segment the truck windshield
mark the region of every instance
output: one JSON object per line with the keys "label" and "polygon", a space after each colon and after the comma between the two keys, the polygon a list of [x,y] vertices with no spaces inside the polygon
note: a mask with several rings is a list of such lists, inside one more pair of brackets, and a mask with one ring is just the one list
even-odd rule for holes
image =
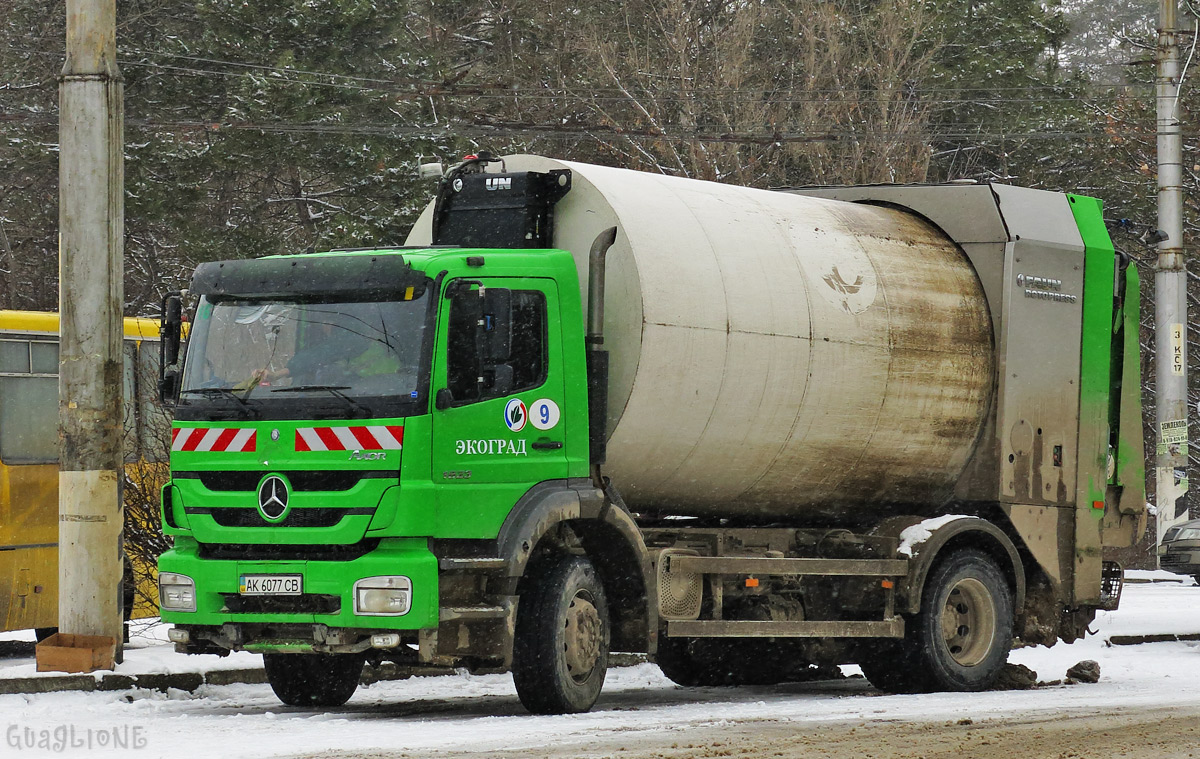
{"label": "truck windshield", "polygon": [[225,416],[284,418],[298,414],[353,417],[407,415],[424,394],[420,385],[427,320],[427,300],[424,296],[408,301],[335,302],[295,302],[254,299],[201,299],[190,336],[180,395],[180,407]]}

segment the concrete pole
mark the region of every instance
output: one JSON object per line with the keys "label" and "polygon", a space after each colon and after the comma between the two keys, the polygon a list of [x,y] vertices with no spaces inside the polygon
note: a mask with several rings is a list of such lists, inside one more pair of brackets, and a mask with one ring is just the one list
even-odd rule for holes
{"label": "concrete pole", "polygon": [[1178,107],[1180,76],[1179,43],[1176,25],[1176,0],[1160,0],[1160,28],[1158,40],[1158,72],[1156,86],[1157,112],[1158,210],[1159,228],[1167,237],[1159,242],[1155,278],[1156,300],[1156,459],[1157,543],[1161,545],[1165,530],[1187,518],[1188,409],[1187,398],[1187,281],[1184,256],[1182,214],[1182,138]]}
{"label": "concrete pole", "polygon": [[123,415],[122,351],[123,161],[123,85],[116,63],[115,0],[67,0],[66,61],[60,81],[60,298],[61,328],[59,399],[61,437],[59,491],[59,627],[66,633],[111,636],[122,641],[123,507],[121,486]]}

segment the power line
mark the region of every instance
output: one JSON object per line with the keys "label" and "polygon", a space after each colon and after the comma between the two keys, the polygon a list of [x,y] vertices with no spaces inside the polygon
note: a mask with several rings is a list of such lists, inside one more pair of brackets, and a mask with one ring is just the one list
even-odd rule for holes
{"label": "power line", "polygon": [[[1094,96],[1065,95],[1061,97],[1045,97],[1009,98],[991,97],[949,99],[932,99],[919,97],[909,100],[898,98],[867,98],[857,97],[833,100],[827,97],[794,97],[783,99],[768,99],[764,97],[736,97],[728,93],[695,93],[673,90],[652,91],[621,95],[598,95],[593,92],[567,92],[560,94],[527,94],[519,93],[503,95],[477,91],[469,87],[462,87],[454,90],[438,92],[436,96],[451,96],[468,99],[514,101],[518,103],[530,101],[554,102],[566,106],[585,106],[589,104],[618,104],[643,100],[665,105],[675,105],[684,102],[708,107],[750,105],[768,106],[813,104],[824,105],[864,105],[883,104],[906,107],[915,111],[925,109],[944,110],[959,106],[984,105],[988,106],[1025,104],[1029,105],[1052,106],[1064,104],[1095,104],[1102,101]],[[304,82],[305,86],[323,87],[361,92],[379,92],[376,88],[352,87],[332,83]],[[397,98],[422,101],[435,95],[426,93],[387,91]],[[203,72],[153,64],[156,69],[211,77],[213,72]],[[1106,102],[1114,102],[1126,99],[1125,94],[1113,93]],[[272,84],[296,84],[301,82],[281,81]],[[11,92],[0,86],[0,95]],[[842,94],[849,94],[855,90],[847,90]]]}
{"label": "power line", "polygon": [[[586,137],[599,136],[634,139],[749,144],[840,142],[868,139],[897,142],[931,143],[959,140],[995,141],[1047,141],[1124,138],[1153,138],[1153,128],[1117,131],[1106,126],[1090,131],[1021,130],[1009,132],[976,129],[971,125],[934,125],[903,132],[883,130],[875,127],[818,129],[813,126],[799,126],[772,132],[743,132],[696,129],[690,132],[600,125],[564,125],[490,120],[454,121],[439,125],[414,125],[382,123],[278,122],[126,119],[126,127],[146,131],[219,134],[224,131],[253,131],[279,134],[385,136],[420,138],[448,138],[456,135]],[[57,126],[57,119],[53,115],[0,111],[0,120],[48,128]]]}
{"label": "power line", "polygon": [[[412,79],[402,81],[271,66],[177,54],[129,51],[144,55],[155,55],[276,74],[281,78],[272,81],[283,84],[298,84],[340,88],[355,91],[372,91],[421,97],[453,95],[510,99],[516,97],[543,99],[556,99],[566,97],[583,97],[594,100],[628,100],[627,92],[619,88],[587,87],[583,93],[563,88],[531,88],[517,84],[461,84]],[[809,95],[841,95],[853,93],[878,93],[880,88],[714,88],[659,88],[653,91],[656,95],[705,96],[749,96],[755,99],[790,93]],[[1073,98],[1071,86],[1055,84],[999,87],[974,86],[970,87],[916,88],[913,92],[918,96],[945,93],[979,92],[986,93],[1056,91],[1064,94],[1063,103]],[[245,76],[246,72],[230,72],[171,65],[122,58],[117,61],[121,67],[144,68],[198,76],[215,77]],[[1148,89],[1153,87],[1152,82],[1114,85],[1090,84],[1094,88],[1108,91],[1135,88]],[[61,57],[58,53],[5,46],[9,50],[26,54]],[[316,82],[294,78],[302,76],[323,77],[356,83]],[[1025,99],[989,99],[988,103],[1023,102]],[[960,99],[943,102],[971,102],[975,99]],[[880,102],[894,102],[891,98]],[[811,102],[803,99],[794,102]]]}

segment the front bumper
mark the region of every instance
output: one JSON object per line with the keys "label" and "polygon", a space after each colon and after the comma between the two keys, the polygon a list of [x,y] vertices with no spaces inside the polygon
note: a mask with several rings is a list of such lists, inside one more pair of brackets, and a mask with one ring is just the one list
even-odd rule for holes
{"label": "front bumper", "polygon": [[1159,564],[1161,569],[1179,574],[1200,576],[1200,547],[1182,548],[1173,548],[1168,546],[1166,551],[1159,556]]}
{"label": "front bumper", "polygon": [[[185,575],[195,580],[196,610],[189,612],[162,610],[162,621],[182,626],[219,626],[229,623],[253,623],[273,625],[311,624],[368,630],[417,630],[438,627],[438,574],[436,557],[429,551],[427,540],[416,538],[383,538],[376,549],[358,558],[343,561],[214,559],[202,557],[199,544],[188,538],[177,538],[176,547],[160,556],[159,571]],[[403,575],[411,580],[412,592],[409,610],[403,615],[355,615],[353,586],[360,579],[385,575]],[[301,575],[302,596],[239,596],[240,581],[243,575]]]}

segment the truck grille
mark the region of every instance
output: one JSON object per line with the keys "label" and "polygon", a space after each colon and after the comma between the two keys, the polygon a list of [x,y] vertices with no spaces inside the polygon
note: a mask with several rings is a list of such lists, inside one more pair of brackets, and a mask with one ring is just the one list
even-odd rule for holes
{"label": "truck grille", "polygon": [[341,609],[341,598],[335,595],[323,594],[304,594],[293,596],[244,596],[232,593],[224,593],[225,607],[231,613],[245,613],[264,614],[268,613],[285,614],[339,614]]}
{"label": "truck grille", "polygon": [[327,544],[299,545],[200,543],[199,554],[202,559],[256,561],[283,561],[296,560],[319,561],[351,561],[366,555],[377,548],[379,543],[378,538],[347,545]]}
{"label": "truck grille", "polygon": [[[350,490],[363,479],[398,479],[398,471],[360,471],[324,470],[320,471],[284,471],[280,472],[291,484],[293,491],[307,492],[312,491],[333,492]],[[180,471],[172,473],[173,479],[198,479],[207,490],[219,492],[254,492],[266,473],[259,471]]]}
{"label": "truck grille", "polygon": [[267,522],[256,508],[246,508],[226,507],[218,508],[196,507],[185,507],[185,512],[189,515],[209,515],[221,527],[262,527],[266,526],[285,527],[331,527],[337,525],[344,517],[359,515],[374,516],[375,507],[347,508],[293,508],[282,522]]}

